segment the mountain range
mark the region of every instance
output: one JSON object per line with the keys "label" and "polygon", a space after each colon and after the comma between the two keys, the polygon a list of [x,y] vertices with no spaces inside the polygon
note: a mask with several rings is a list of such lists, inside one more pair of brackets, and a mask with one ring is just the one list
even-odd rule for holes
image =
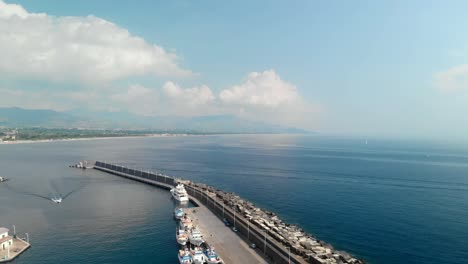
{"label": "mountain range", "polygon": [[96,129],[122,129],[172,131],[187,131],[213,133],[311,133],[304,130],[265,123],[256,121],[246,120],[235,116],[229,115],[198,116],[192,117],[157,116],[153,117],[141,116],[125,112],[91,112],[76,110],[62,112],[51,110],[27,109],[15,107],[9,108],[0,108],[0,126],[9,127],[33,127],[56,128],[73,128]]}

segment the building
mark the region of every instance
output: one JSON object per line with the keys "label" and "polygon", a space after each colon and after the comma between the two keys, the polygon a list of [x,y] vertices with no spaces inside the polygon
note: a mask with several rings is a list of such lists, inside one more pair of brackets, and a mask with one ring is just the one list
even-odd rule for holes
{"label": "building", "polygon": [[2,227],[0,227],[0,250],[4,250],[7,249],[13,245],[13,237],[9,236],[9,229]]}

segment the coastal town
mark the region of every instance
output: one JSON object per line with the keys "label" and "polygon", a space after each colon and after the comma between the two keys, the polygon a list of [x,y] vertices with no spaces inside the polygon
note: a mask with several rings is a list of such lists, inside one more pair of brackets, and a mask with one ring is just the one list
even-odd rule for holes
{"label": "coastal town", "polygon": [[0,128],[0,142],[2,141],[7,142],[16,141],[18,133],[18,130],[16,129]]}

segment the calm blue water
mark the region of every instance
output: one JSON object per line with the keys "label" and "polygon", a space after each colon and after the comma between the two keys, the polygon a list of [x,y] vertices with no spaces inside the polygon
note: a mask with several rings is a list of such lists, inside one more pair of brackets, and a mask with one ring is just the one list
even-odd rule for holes
{"label": "calm blue water", "polygon": [[[468,148],[421,143],[371,140],[366,146],[363,139],[344,139],[313,136],[259,135],[241,135],[237,136],[211,136],[123,139],[8,145],[0,145],[0,174],[14,179],[6,185],[0,183],[0,225],[9,226],[15,223],[19,232],[29,232],[33,246],[16,263],[176,263],[177,246],[174,238],[173,203],[168,192],[99,172],[70,169],[66,166],[82,159],[100,159],[153,170],[162,170],[168,174],[209,184],[238,194],[277,213],[288,222],[297,224],[320,238],[373,263],[465,263],[468,258]],[[48,196],[58,191],[63,194],[73,192],[60,206],[34,195]]]}

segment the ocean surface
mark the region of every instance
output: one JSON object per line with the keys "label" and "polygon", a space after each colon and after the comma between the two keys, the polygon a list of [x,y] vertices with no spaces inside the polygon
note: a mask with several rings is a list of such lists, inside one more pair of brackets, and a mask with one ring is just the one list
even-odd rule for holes
{"label": "ocean surface", "polygon": [[[318,237],[373,264],[468,263],[468,148],[419,142],[378,140],[352,139],[332,137],[281,135],[227,135],[223,136],[201,136],[115,139],[7,145],[0,145],[0,175],[12,179],[7,183],[0,183],[0,226],[10,227],[15,224],[18,233],[29,233],[32,247],[14,263],[176,263],[175,222],[172,215],[175,204],[167,191],[96,171],[72,169],[67,166],[83,159],[108,161],[165,173],[169,175],[205,183],[236,193],[260,206],[275,212],[287,222],[297,224]],[[60,194],[69,196],[58,206],[45,198]]]}

